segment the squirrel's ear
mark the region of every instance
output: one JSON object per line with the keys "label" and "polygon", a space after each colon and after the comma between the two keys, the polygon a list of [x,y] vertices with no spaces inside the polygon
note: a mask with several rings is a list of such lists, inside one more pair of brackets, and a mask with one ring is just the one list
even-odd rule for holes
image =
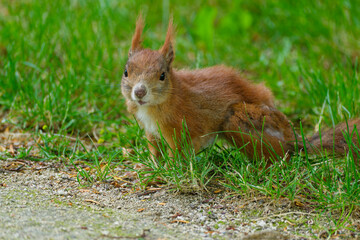
{"label": "squirrel's ear", "polygon": [[141,42],[142,44],[142,39],[141,37],[144,26],[144,21],[142,15],[140,14],[138,18],[136,23],[136,27],[135,32],[132,38],[132,43],[131,47],[129,51],[129,57],[135,52],[143,48],[142,47]]}
{"label": "squirrel's ear", "polygon": [[168,64],[171,64],[174,58],[175,53],[174,52],[173,44],[174,40],[173,41],[174,35],[174,29],[172,16],[169,21],[169,23],[167,33],[164,44],[161,48],[160,51],[161,53],[165,58]]}

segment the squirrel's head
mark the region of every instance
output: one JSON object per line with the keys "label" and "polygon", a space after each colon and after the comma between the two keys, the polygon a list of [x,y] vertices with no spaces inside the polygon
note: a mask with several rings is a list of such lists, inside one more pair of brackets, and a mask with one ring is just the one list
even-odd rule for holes
{"label": "squirrel's head", "polygon": [[173,39],[174,30],[172,20],[170,19],[165,42],[159,50],[144,49],[141,44],[142,40],[141,36],[144,25],[141,15],[137,20],[135,32],[132,39],[132,44],[129,53],[129,57],[125,67],[124,73],[122,77],[122,92],[125,97],[139,106],[157,105],[162,103],[170,96],[172,87],[171,76],[171,64],[174,58]]}

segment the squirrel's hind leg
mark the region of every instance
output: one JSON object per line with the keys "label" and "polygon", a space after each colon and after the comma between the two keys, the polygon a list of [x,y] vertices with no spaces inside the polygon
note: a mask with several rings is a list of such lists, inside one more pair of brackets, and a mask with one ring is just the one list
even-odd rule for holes
{"label": "squirrel's hind leg", "polygon": [[231,143],[242,150],[249,158],[260,158],[264,157],[267,160],[275,160],[279,157],[283,158],[289,152],[294,152],[294,146],[293,142],[295,138],[291,125],[285,115],[276,109],[264,105],[260,105],[243,103],[238,103],[230,106],[228,117],[222,126],[223,132],[223,137]]}

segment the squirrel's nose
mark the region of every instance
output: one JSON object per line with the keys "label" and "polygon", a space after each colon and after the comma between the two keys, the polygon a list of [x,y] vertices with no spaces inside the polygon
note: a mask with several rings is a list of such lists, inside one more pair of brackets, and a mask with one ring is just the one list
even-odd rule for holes
{"label": "squirrel's nose", "polygon": [[134,92],[135,96],[140,99],[144,97],[147,93],[146,87],[143,85],[141,85],[141,86],[135,89]]}

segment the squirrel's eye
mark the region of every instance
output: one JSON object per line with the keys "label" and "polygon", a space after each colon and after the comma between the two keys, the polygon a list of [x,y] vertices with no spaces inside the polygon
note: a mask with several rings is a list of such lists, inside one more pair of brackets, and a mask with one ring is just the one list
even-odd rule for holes
{"label": "squirrel's eye", "polygon": [[128,77],[128,74],[127,69],[125,69],[124,74],[125,77]]}
{"label": "squirrel's eye", "polygon": [[160,79],[162,82],[165,78],[165,73],[163,72],[160,77]]}

